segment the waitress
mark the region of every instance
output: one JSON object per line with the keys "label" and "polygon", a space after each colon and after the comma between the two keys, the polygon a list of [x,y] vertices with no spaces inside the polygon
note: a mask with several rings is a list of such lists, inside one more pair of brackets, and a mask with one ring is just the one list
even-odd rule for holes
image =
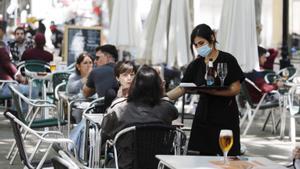
{"label": "waitress", "polygon": [[[234,139],[232,148],[229,152],[229,155],[240,155],[240,140],[239,117],[239,113],[235,97],[240,91],[241,83],[244,79],[243,73],[235,57],[228,53],[216,49],[216,38],[213,30],[207,24],[200,24],[194,28],[191,34],[191,43],[190,47],[192,53],[194,56],[193,47],[195,47],[198,54],[196,59],[189,64],[185,72],[181,82],[188,83],[194,83],[198,86],[206,84],[205,75],[208,61],[213,61],[213,66],[216,70],[218,63],[227,63],[228,72],[224,82],[226,89],[203,89],[199,90],[200,96],[196,110],[195,116],[193,122],[188,148],[189,151],[195,151],[200,153],[200,155],[223,155],[218,143],[219,135],[221,129],[228,129],[232,130]],[[186,89],[179,86],[167,93],[168,97],[173,100],[183,95],[186,91]],[[215,80],[215,85],[220,85],[220,80],[217,76]]]}

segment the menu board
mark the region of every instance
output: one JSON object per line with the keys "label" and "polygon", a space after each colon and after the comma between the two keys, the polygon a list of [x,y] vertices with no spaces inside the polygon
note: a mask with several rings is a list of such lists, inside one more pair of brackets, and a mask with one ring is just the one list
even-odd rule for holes
{"label": "menu board", "polygon": [[77,57],[84,51],[89,53],[93,56],[95,56],[95,48],[101,44],[101,28],[99,27],[86,27],[71,25],[67,25],[66,27],[65,25],[64,38],[64,61],[67,61],[68,66],[69,65],[75,62]]}

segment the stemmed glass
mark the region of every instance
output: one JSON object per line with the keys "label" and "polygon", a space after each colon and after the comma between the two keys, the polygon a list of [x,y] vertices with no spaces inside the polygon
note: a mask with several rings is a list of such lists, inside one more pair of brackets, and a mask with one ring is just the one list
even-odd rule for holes
{"label": "stemmed glass", "polygon": [[224,86],[224,81],[227,75],[228,70],[227,69],[227,63],[218,63],[217,68],[217,72],[219,77],[221,81],[221,86]]}
{"label": "stemmed glass", "polygon": [[223,128],[220,132],[219,139],[219,145],[223,153],[224,157],[224,164],[228,164],[228,160],[227,155],[233,144],[233,135],[232,130],[224,129]]}

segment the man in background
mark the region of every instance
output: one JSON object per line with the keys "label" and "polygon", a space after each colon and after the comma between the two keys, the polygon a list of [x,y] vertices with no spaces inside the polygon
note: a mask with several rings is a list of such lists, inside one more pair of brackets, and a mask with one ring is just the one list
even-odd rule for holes
{"label": "man in background", "polygon": [[27,50],[33,48],[33,40],[25,37],[25,29],[22,27],[17,27],[15,30],[14,34],[15,36],[15,40],[13,42],[9,43],[9,46],[12,58],[14,63],[18,63],[21,59],[22,55],[26,49]]}
{"label": "man in background", "polygon": [[55,24],[52,20],[50,28],[52,34],[51,36],[51,40],[53,45],[56,50],[58,50],[58,55],[61,56],[62,52],[62,47],[63,33],[59,30],[58,29],[56,24],[55,26]]}
{"label": "man in background", "polygon": [[[279,80],[272,84],[268,84],[264,79],[265,75],[268,73],[272,72],[272,71],[264,69],[264,65],[267,60],[267,58],[268,54],[266,49],[260,46],[258,46],[258,54],[259,60],[260,70],[252,70],[251,72],[247,73],[245,73],[245,76],[253,82],[254,82],[256,86],[260,89],[262,93],[269,93],[273,90],[277,90],[278,88],[283,86],[283,82]],[[250,96],[255,103],[258,103],[262,96],[260,92],[253,88],[249,89],[248,88]]]}
{"label": "man in background", "polygon": [[45,43],[46,45],[46,40],[44,34],[40,33],[37,33],[35,36],[34,41],[35,39],[35,44],[36,46],[34,48],[26,50],[23,54],[21,60],[41,60],[47,62],[49,62],[53,60],[53,55],[49,52],[45,50],[44,49]]}

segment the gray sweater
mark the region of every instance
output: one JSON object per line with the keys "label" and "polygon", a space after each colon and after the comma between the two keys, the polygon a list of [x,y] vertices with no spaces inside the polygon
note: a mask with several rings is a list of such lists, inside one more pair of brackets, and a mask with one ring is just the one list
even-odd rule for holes
{"label": "gray sweater", "polygon": [[81,80],[81,76],[76,73],[72,73],[69,77],[68,82],[66,89],[67,93],[73,95],[79,94],[81,89],[82,89],[83,85],[84,85]]}

